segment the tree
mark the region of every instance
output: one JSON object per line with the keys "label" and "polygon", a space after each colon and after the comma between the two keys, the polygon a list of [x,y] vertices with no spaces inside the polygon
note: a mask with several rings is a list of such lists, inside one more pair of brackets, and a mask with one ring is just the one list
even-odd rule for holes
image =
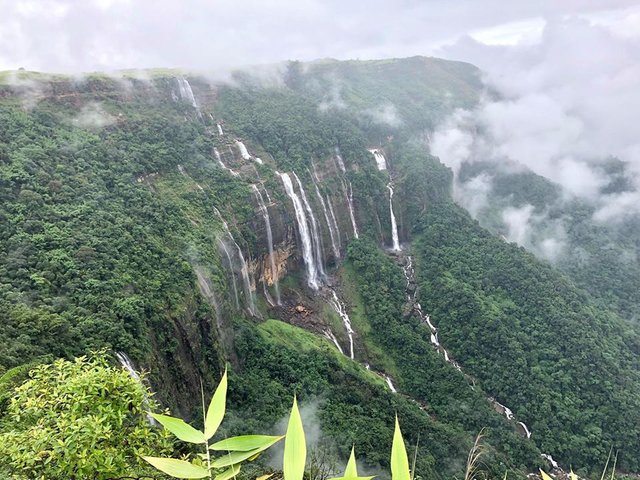
{"label": "tree", "polygon": [[153,453],[167,453],[171,451],[171,445],[166,432],[150,426],[145,412],[157,406],[147,388],[122,369],[111,366],[104,354],[96,354],[90,357],[83,356],[72,361],[58,360],[51,364],[38,366],[30,372],[30,379],[15,389],[15,395],[8,407],[0,438],[3,454],[0,458],[0,474],[12,475],[16,479],[45,479],[50,480],[131,478],[136,475],[142,475],[153,471],[139,456]]}

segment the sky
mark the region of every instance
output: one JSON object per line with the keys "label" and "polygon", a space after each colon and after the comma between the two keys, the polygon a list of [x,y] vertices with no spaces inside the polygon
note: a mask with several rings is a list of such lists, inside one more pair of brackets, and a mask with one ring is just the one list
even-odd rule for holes
{"label": "sky", "polygon": [[[471,62],[482,69],[485,81],[499,96],[483,100],[475,110],[454,112],[434,133],[431,149],[455,172],[461,163],[483,158],[506,166],[515,161],[563,186],[568,193],[591,201],[596,208],[593,221],[615,222],[640,211],[640,2],[627,0],[542,0],[530,1],[478,0],[233,0],[0,0],[0,70],[21,68],[50,72],[75,73],[133,68],[180,68],[210,72],[225,71],[232,67],[321,58],[360,59],[430,55]],[[612,154],[628,163],[628,177],[637,189],[621,194],[602,194],[607,182],[597,162]],[[480,177],[456,188],[459,199],[472,213],[480,211],[492,188],[491,177]],[[505,223],[518,218],[529,224],[536,216],[526,205],[518,211],[505,211]],[[512,237],[519,241],[528,235],[516,224]]]}
{"label": "sky", "polygon": [[307,60],[329,57],[341,59],[399,57],[421,54],[437,54],[442,46],[453,43],[465,35],[489,43],[520,41],[535,38],[545,20],[577,15],[597,17],[609,22],[616,11],[634,6],[629,0],[541,0],[534,1],[472,0],[368,0],[364,1],[324,0],[0,0],[0,70],[23,68],[30,70],[71,73],[128,68],[170,67],[212,70],[225,67],[269,63],[290,59]]}

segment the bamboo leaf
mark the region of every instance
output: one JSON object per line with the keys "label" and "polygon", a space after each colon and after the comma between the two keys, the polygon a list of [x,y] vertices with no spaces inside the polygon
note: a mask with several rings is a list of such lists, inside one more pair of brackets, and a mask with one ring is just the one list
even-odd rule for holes
{"label": "bamboo leaf", "polygon": [[[258,455],[284,437],[277,437],[259,436],[269,440],[264,440],[259,443],[256,441],[249,442],[255,444],[259,444],[258,447],[251,450],[241,451],[233,451],[230,449],[229,453],[215,460],[211,465],[215,468],[220,468],[236,464],[246,460],[253,461]],[[234,443],[241,445],[242,446],[244,442],[232,442],[232,447]],[[236,440],[243,437],[235,437],[235,439],[227,439],[230,440]]]}
{"label": "bamboo leaf", "polygon": [[541,469],[540,468],[540,472],[543,480],[553,480],[548,474]]}
{"label": "bamboo leaf", "polygon": [[207,469],[182,460],[170,458],[151,457],[145,456],[143,459],[159,470],[175,478],[190,479],[196,479],[208,477],[209,473]]}
{"label": "bamboo leaf", "polygon": [[341,477],[337,477],[328,479],[329,480],[371,480],[376,477],[375,476],[359,477],[350,477],[345,476]]}
{"label": "bamboo leaf", "polygon": [[240,451],[230,452],[215,460],[211,464],[213,468],[222,468],[237,464],[250,458],[261,452],[265,449],[256,449],[248,451]]}
{"label": "bamboo leaf", "polygon": [[243,436],[238,436],[219,441],[209,447],[211,450],[226,451],[248,451],[263,447],[267,448],[284,438],[284,436],[251,435],[250,435]]}
{"label": "bamboo leaf", "polygon": [[214,480],[227,480],[231,478],[236,476],[239,472],[242,466],[238,465],[232,465],[231,467],[220,474],[216,476]]}
{"label": "bamboo leaf", "polygon": [[352,447],[351,453],[344,473],[344,477],[358,477],[357,466],[355,456],[355,447]]}
{"label": "bamboo leaf", "polygon": [[179,439],[191,443],[204,443],[206,440],[204,434],[198,430],[197,430],[185,422],[181,419],[159,414],[150,413],[150,415],[172,433]]}
{"label": "bamboo leaf", "polygon": [[572,469],[571,470],[569,474],[570,480],[578,480],[578,476],[574,473]]}
{"label": "bamboo leaf", "polygon": [[257,477],[256,480],[267,480],[274,475],[272,472],[271,474],[267,474]]}
{"label": "bamboo leaf", "polygon": [[393,439],[390,462],[391,466],[392,480],[410,480],[410,475],[408,458],[403,438],[401,432],[398,420],[396,415],[395,428]]}
{"label": "bamboo leaf", "polygon": [[221,423],[225,413],[227,389],[227,370],[225,367],[225,371],[219,384],[212,398],[208,408],[205,420],[205,425],[204,434],[207,440],[211,438],[214,435]]}
{"label": "bamboo leaf", "polygon": [[302,480],[306,461],[306,447],[304,431],[302,422],[298,408],[295,396],[289,420],[285,439],[283,465],[284,480]]}

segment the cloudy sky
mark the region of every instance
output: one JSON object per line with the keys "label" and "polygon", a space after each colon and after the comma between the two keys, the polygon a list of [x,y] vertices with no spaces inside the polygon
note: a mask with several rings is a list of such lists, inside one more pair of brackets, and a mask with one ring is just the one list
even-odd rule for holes
{"label": "cloudy sky", "polygon": [[[421,54],[468,61],[482,67],[486,82],[502,95],[500,100],[484,101],[472,112],[458,112],[437,129],[432,147],[440,159],[455,170],[464,161],[493,159],[497,162],[516,161],[564,186],[567,192],[593,201],[598,209],[595,221],[615,221],[629,214],[640,214],[640,2],[627,0],[393,0],[0,0],[0,70],[23,68],[30,70],[71,73],[129,68],[172,67],[216,72],[230,67],[272,63],[290,59],[309,60],[328,57],[341,59],[399,57]],[[637,186],[636,191],[615,195],[600,194],[607,183],[596,162],[611,154],[629,163],[629,177]],[[457,189],[469,211],[478,211],[491,188],[491,178],[477,178]],[[476,126],[481,124],[483,135],[478,137]]]}
{"label": "cloudy sky", "polygon": [[[627,0],[546,0],[529,1],[477,0],[361,0],[355,1],[331,0],[0,0],[0,70],[23,67],[32,70],[67,72],[103,70],[122,68],[179,67],[206,69],[272,62],[290,59],[308,60],[325,57],[342,58],[369,58],[441,53],[438,47],[455,42],[465,34],[488,44],[534,41],[546,21],[572,16],[597,19],[602,22],[616,22],[618,16],[635,3]],[[630,31],[639,30],[637,13],[626,27]]]}

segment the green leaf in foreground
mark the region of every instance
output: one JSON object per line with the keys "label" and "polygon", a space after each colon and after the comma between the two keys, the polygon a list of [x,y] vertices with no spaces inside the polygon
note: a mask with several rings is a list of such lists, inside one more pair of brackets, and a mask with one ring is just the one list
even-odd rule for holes
{"label": "green leaf in foreground", "polygon": [[227,389],[227,371],[225,367],[225,371],[219,384],[212,398],[208,408],[205,420],[205,425],[204,434],[207,440],[211,438],[214,435],[221,423],[225,413]]}
{"label": "green leaf in foreground", "polygon": [[390,464],[391,466],[392,480],[410,480],[410,474],[408,458],[404,442],[397,417],[396,415],[395,424],[395,429],[393,439]]}
{"label": "green leaf in foreground", "polygon": [[181,419],[159,414],[150,413],[151,416],[177,437],[177,438],[186,442],[198,444],[206,441],[204,434],[198,430],[197,430],[185,422]]}
{"label": "green leaf in foreground", "polygon": [[344,477],[358,477],[357,466],[355,456],[355,447],[352,447],[351,453],[344,473]]}
{"label": "green leaf in foreground", "polygon": [[159,470],[175,478],[190,479],[196,479],[208,477],[209,473],[207,469],[190,463],[185,461],[169,458],[151,457],[145,456],[144,459],[145,460]]}
{"label": "green leaf in foreground", "polygon": [[295,396],[288,424],[285,440],[283,464],[284,480],[302,480],[306,461],[306,446],[303,426],[297,404]]}
{"label": "green leaf in foreground", "polygon": [[241,467],[240,465],[234,465],[220,474],[216,476],[214,480],[227,480],[231,478],[236,476],[240,471]]}
{"label": "green leaf in foreground", "polygon": [[251,435],[250,435],[244,435],[230,438],[217,442],[209,447],[210,450],[225,451],[247,451],[257,449],[262,447],[267,448],[284,438],[284,436]]}

